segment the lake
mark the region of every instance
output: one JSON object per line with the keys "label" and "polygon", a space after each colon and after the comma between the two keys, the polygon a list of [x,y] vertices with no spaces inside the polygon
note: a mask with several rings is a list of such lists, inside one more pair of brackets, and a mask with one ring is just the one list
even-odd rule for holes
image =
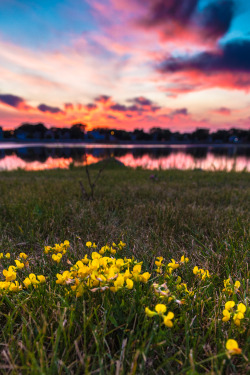
{"label": "lake", "polygon": [[68,169],[72,166],[81,166],[87,164],[95,163],[108,157],[113,157],[125,165],[135,168],[140,167],[146,169],[178,169],[182,170],[193,169],[198,169],[214,171],[224,170],[229,171],[233,170],[238,171],[250,171],[250,147],[242,145],[165,145],[161,144],[153,145],[130,145],[71,143],[46,143],[29,143],[25,144],[9,143],[0,143],[0,170],[14,170],[20,168],[26,170],[40,170],[60,168]]}

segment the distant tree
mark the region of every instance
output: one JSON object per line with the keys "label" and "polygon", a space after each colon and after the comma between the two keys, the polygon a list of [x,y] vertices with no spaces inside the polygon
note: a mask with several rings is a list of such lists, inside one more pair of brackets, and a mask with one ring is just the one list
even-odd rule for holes
{"label": "distant tree", "polygon": [[70,134],[72,139],[84,139],[85,129],[86,131],[87,126],[86,124],[78,123],[75,124],[74,123],[70,129]]}
{"label": "distant tree", "polygon": [[148,133],[146,133],[142,130],[144,129],[135,129],[133,133],[136,139],[137,140],[141,140],[146,141],[151,140],[151,135]]}
{"label": "distant tree", "polygon": [[209,134],[210,130],[205,128],[199,128],[194,131],[194,132],[190,134],[190,139],[196,141],[200,142],[203,141],[203,142],[208,140],[209,136]]}
{"label": "distant tree", "polygon": [[26,133],[26,138],[30,139],[34,138],[43,139],[47,129],[43,123],[38,123],[34,124],[30,123],[23,123],[23,124],[16,129],[15,128],[14,135],[16,137],[18,137],[18,134],[22,133]]}

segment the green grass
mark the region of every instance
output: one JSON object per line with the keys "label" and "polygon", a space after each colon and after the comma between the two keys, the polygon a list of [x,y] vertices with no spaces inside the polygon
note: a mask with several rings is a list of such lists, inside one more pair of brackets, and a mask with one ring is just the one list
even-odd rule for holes
{"label": "green grass", "polygon": [[[247,313],[240,327],[221,321],[225,301],[232,299],[246,304],[248,292],[249,211],[250,203],[249,174],[243,172],[157,171],[158,181],[150,179],[151,171],[121,167],[111,162],[100,177],[95,192],[94,201],[82,200],[79,179],[88,187],[85,169],[73,168],[68,171],[61,170],[37,172],[2,172],[0,176],[0,252],[12,254],[10,260],[0,259],[0,271],[14,262],[21,251],[29,255],[30,269],[17,271],[22,280],[31,272],[47,276],[46,284],[30,290],[23,290],[18,293],[3,293],[0,299],[0,374],[7,374],[193,374],[247,374]],[[145,314],[145,307],[153,308],[159,301],[153,292],[150,279],[147,284],[135,283],[133,290],[123,289],[114,294],[110,291],[92,293],[88,291],[77,299],[73,292],[65,296],[65,288],[56,284],[56,273],[70,268],[65,259],[57,265],[50,260],[50,256],[43,254],[44,245],[51,245],[68,239],[71,245],[68,258],[73,263],[82,258],[87,251],[85,241],[95,241],[100,246],[123,240],[127,244],[121,256],[133,256],[139,261],[143,261],[143,271],[149,271],[155,278],[155,257],[162,256],[169,262],[172,257],[178,261],[183,254],[189,257],[191,263],[175,271],[187,285],[195,290],[195,298],[188,298],[185,305],[179,306],[171,302],[167,309],[175,313],[174,328],[168,328],[163,325],[160,317],[148,318]],[[241,282],[240,292],[228,298],[222,291],[224,279],[230,277]],[[243,354],[229,358],[225,354],[225,343],[228,338],[237,339]],[[204,282],[197,280],[191,269],[196,265],[209,271],[212,277]],[[169,289],[176,293],[176,278],[171,276]],[[99,165],[89,167],[91,175],[97,175]]]}

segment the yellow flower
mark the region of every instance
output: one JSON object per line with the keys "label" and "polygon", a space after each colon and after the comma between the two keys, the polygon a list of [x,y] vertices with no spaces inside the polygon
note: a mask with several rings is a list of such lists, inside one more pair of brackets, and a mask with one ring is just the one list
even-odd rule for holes
{"label": "yellow flower", "polygon": [[225,280],[224,281],[224,287],[226,288],[230,286],[230,279],[229,278]]}
{"label": "yellow flower", "polygon": [[63,254],[59,253],[57,254],[53,254],[52,257],[53,260],[58,263],[61,261],[62,255]]}
{"label": "yellow flower", "polygon": [[67,240],[65,240],[63,244],[67,249],[70,245],[69,241]]}
{"label": "yellow flower", "polygon": [[115,286],[118,287],[122,287],[124,284],[124,277],[120,275],[119,275],[114,283]]}
{"label": "yellow flower", "polygon": [[28,256],[24,253],[20,253],[19,256],[20,258],[26,260]]}
{"label": "yellow flower", "polygon": [[3,272],[4,277],[5,277],[7,282],[10,281],[14,281],[16,278],[16,272],[14,272],[14,271],[11,267],[11,265],[8,270],[4,269]]}
{"label": "yellow flower", "polygon": [[172,312],[167,312],[169,313],[165,316],[164,317],[164,324],[168,327],[170,328],[173,327],[173,323],[172,320],[174,317],[174,313]]}
{"label": "yellow flower", "polygon": [[15,260],[16,265],[18,269],[20,269],[24,268],[24,263],[20,262],[19,260]]}
{"label": "yellow flower", "polygon": [[235,306],[235,302],[233,301],[228,301],[227,303],[226,301],[225,308],[226,310],[230,310],[231,309]]}
{"label": "yellow flower", "polygon": [[67,280],[71,277],[69,276],[71,276],[69,271],[64,271],[62,275],[60,274],[55,275],[57,276],[56,284],[60,284],[65,285]]}
{"label": "yellow flower", "polygon": [[171,260],[172,262],[168,264],[168,268],[169,267],[173,269],[177,269],[179,266],[179,264],[174,261],[176,260],[172,259]]}
{"label": "yellow flower", "polygon": [[123,266],[124,266],[124,260],[122,259],[118,259],[116,260],[116,264],[119,268]]}
{"label": "yellow flower", "polygon": [[89,249],[92,245],[92,242],[88,241],[87,243],[86,241],[86,245]]}
{"label": "yellow flower", "polygon": [[51,246],[45,246],[44,249],[44,253],[47,254],[51,251],[52,247],[51,249]]}
{"label": "yellow flower", "polygon": [[193,273],[196,275],[199,271],[198,267],[196,265],[193,270]]}
{"label": "yellow flower", "polygon": [[135,265],[133,268],[133,273],[138,274],[141,272],[141,265]]}
{"label": "yellow flower", "polygon": [[155,311],[160,315],[163,315],[166,311],[167,309],[165,305],[161,304],[157,304],[155,307]]}
{"label": "yellow flower", "polygon": [[241,350],[242,351],[238,346],[238,345],[237,341],[236,341],[232,339],[228,339],[226,343],[226,348],[230,354],[234,355],[237,354],[241,354]]}
{"label": "yellow flower", "polygon": [[236,281],[234,285],[235,289],[239,289],[241,285],[242,284],[238,281]]}
{"label": "yellow flower", "polygon": [[93,260],[98,259],[102,258],[101,257],[101,255],[99,253],[95,252],[94,251],[91,255]]}
{"label": "yellow flower", "polygon": [[82,261],[84,264],[88,264],[90,260],[88,259],[88,255],[86,254],[84,258],[83,257]]}
{"label": "yellow flower", "polygon": [[188,263],[189,262],[189,258],[188,258],[183,255],[181,258],[181,262],[184,263]]}
{"label": "yellow flower", "polygon": [[237,311],[242,313],[243,315],[246,311],[246,306],[242,303],[240,303],[237,307]]}
{"label": "yellow flower", "polygon": [[163,259],[163,257],[156,257],[157,261],[156,259],[155,264],[157,267],[161,267]]}
{"label": "yellow flower", "polygon": [[147,283],[147,282],[151,275],[149,272],[146,272],[141,275],[141,280],[143,283]]}
{"label": "yellow flower", "polygon": [[202,280],[204,280],[206,278],[210,278],[210,275],[208,270],[205,271],[201,270],[203,271],[202,274],[203,272],[202,276]]}
{"label": "yellow flower", "polygon": [[126,281],[127,287],[128,289],[132,289],[133,287],[133,281],[131,279],[127,278]]}
{"label": "yellow flower", "polygon": [[35,285],[39,284],[39,281],[37,279],[35,274],[34,273],[30,273],[32,274],[29,274],[29,278],[32,284]]}
{"label": "yellow flower", "polygon": [[37,278],[40,282],[41,283],[45,283],[46,281],[45,277],[42,275],[38,275]]}
{"label": "yellow flower", "polygon": [[10,257],[10,253],[6,253],[5,256],[8,260]]}
{"label": "yellow flower", "polygon": [[230,321],[230,316],[231,316],[228,310],[224,309],[226,310],[223,310],[223,314],[224,318],[223,316],[222,321],[227,322],[229,319]]}
{"label": "yellow flower", "polygon": [[3,253],[0,253],[0,259],[2,259],[4,255]]}
{"label": "yellow flower", "polygon": [[25,281],[24,279],[23,283],[27,289],[31,284],[32,286],[31,280],[29,278],[25,278]]}
{"label": "yellow flower", "polygon": [[157,315],[157,313],[151,310],[147,307],[145,308],[145,312],[148,317],[152,317],[156,315]]}
{"label": "yellow flower", "polygon": [[126,246],[126,243],[125,243],[121,241],[120,241],[118,245],[119,249],[122,250],[122,248]]}
{"label": "yellow flower", "polygon": [[16,282],[10,283],[9,290],[13,292],[16,292],[20,290],[21,289],[23,288],[20,286],[18,281],[14,281]]}
{"label": "yellow flower", "polygon": [[233,319],[235,324],[235,325],[240,326],[240,322],[242,318],[243,320],[244,316],[244,315],[240,313],[236,314],[235,313]]}

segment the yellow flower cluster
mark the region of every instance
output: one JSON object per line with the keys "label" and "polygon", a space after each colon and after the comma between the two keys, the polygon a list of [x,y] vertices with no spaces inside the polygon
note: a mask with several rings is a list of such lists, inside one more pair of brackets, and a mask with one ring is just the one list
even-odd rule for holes
{"label": "yellow flower cluster", "polygon": [[23,283],[27,289],[30,286],[34,286],[36,289],[37,285],[45,283],[46,281],[45,277],[42,275],[37,275],[37,276],[33,273],[31,273],[23,282]]}
{"label": "yellow flower cluster", "polygon": [[[125,242],[114,243],[97,248],[96,244],[90,241],[86,242],[87,251],[77,262],[73,255],[68,252],[70,245],[68,240],[53,246],[45,246],[44,253],[51,259],[58,264],[56,277],[52,273],[52,289],[55,285],[54,281],[65,294],[80,297],[86,292],[90,293],[109,291],[115,293],[120,291],[137,290],[143,290],[142,285],[147,284],[152,274],[143,269],[143,262],[137,261],[134,257],[130,258],[120,256],[120,252],[125,246]],[[155,306],[152,310],[147,306],[146,297],[142,299],[146,315],[151,318],[158,316],[163,325],[170,328],[174,326],[173,320],[176,314],[178,318],[178,310],[188,308],[191,300],[196,301],[200,296],[198,290],[204,290],[210,286],[203,284],[201,289],[199,283],[194,283],[189,289],[190,281],[186,284],[184,275],[187,267],[191,273],[193,268],[185,265],[190,261],[183,255],[179,261],[174,259],[166,263],[161,255],[155,259],[156,271],[151,290],[146,288],[150,294],[150,302]],[[20,253],[14,260],[14,265],[5,266],[2,272],[2,277],[0,281],[0,294],[21,292],[26,294],[33,290],[39,292],[38,286],[46,283],[47,276],[27,272],[29,266],[28,257],[25,253]],[[227,323],[231,319],[238,328],[242,324],[241,330],[243,331],[245,326],[244,316],[247,308],[245,304],[237,301],[240,294],[236,295],[241,285],[240,281],[233,281],[229,278],[224,281],[224,292],[229,295],[234,294],[231,300],[226,302],[224,307],[222,321]],[[241,350],[235,340],[229,339],[226,343],[227,355],[241,354]],[[202,280],[211,278],[208,270],[200,269],[195,265],[192,273]],[[7,259],[13,259],[9,253],[0,253],[0,258],[5,265]],[[51,269],[55,274],[55,265]],[[63,268],[68,263],[68,269]],[[62,258],[67,261],[61,263]],[[222,294],[222,300],[226,296]],[[194,275],[191,279],[195,279]]]}
{"label": "yellow flower cluster", "polygon": [[155,307],[155,311],[150,310],[147,306],[145,309],[145,312],[147,316],[151,318],[157,315],[162,317],[163,318],[163,322],[167,327],[171,328],[173,327],[173,323],[172,320],[174,317],[174,313],[170,311],[169,311],[167,315],[163,315],[166,313],[167,309],[167,307],[163,304],[157,304]]}
{"label": "yellow flower cluster", "polygon": [[[105,256],[106,251],[108,253],[114,250],[120,250],[126,245],[121,242],[117,245],[113,243],[112,247],[106,246],[102,247],[99,252],[92,252],[90,259],[86,253],[83,259],[76,262],[70,269],[57,274],[57,278],[56,283],[66,286],[70,285],[71,290],[75,292],[77,297],[82,296],[85,290],[89,290],[92,292],[96,292],[97,290],[104,291],[108,289],[115,293],[122,288],[132,289],[134,286],[134,282],[138,282],[147,283],[151,275],[149,272],[142,273],[142,262],[138,263],[135,259],[119,258],[117,259],[113,257]],[[87,243],[87,248],[91,244]]]}
{"label": "yellow flower cluster", "polygon": [[246,311],[246,307],[243,303],[239,303],[237,307],[236,311],[234,311],[235,303],[234,301],[229,301],[225,303],[225,308],[223,311],[223,316],[222,321],[226,322],[230,320],[231,316],[233,316],[233,320],[236,325],[239,326],[242,319],[244,319],[244,314]]}
{"label": "yellow flower cluster", "polygon": [[4,256],[4,253],[0,253],[0,259],[5,258],[10,259],[10,253],[6,253]]}
{"label": "yellow flower cluster", "polygon": [[236,281],[233,285],[233,283],[230,279],[229,277],[228,279],[224,280],[224,287],[223,291],[229,295],[232,295],[233,293],[237,293],[241,285],[240,281]]}
{"label": "yellow flower cluster", "polygon": [[28,261],[24,263],[19,260],[21,260],[25,261],[28,257],[25,253],[20,253],[18,258],[20,259],[14,259],[16,266],[10,265],[7,269],[3,269],[2,273],[5,279],[4,281],[0,281],[0,291],[5,291],[6,293],[11,292],[16,292],[21,291],[24,287],[27,288],[31,285],[36,285],[40,284],[45,283],[45,276],[41,275],[36,276],[36,275],[32,273],[22,281],[17,281],[17,271],[23,269],[29,265]]}
{"label": "yellow flower cluster", "polygon": [[49,246],[45,246],[44,251],[45,254],[52,253],[52,260],[58,263],[60,262],[64,254],[66,254],[67,250],[70,245],[68,240],[65,240],[64,243],[59,244],[55,244],[54,247]]}
{"label": "yellow flower cluster", "polygon": [[197,276],[203,280],[207,279],[205,278],[209,278],[211,277],[208,270],[200,269],[196,266],[195,266],[193,270],[193,274],[197,275]]}
{"label": "yellow flower cluster", "polygon": [[170,262],[165,266],[163,262],[164,258],[162,256],[158,257],[156,257],[155,265],[157,266],[156,272],[161,274],[163,272],[163,268],[167,269],[166,270],[166,276],[172,274],[172,272],[176,269],[180,267],[180,265],[184,264],[189,262],[189,258],[188,258],[183,255],[181,258],[182,259],[178,262],[177,262],[173,259],[171,259],[171,262]]}

